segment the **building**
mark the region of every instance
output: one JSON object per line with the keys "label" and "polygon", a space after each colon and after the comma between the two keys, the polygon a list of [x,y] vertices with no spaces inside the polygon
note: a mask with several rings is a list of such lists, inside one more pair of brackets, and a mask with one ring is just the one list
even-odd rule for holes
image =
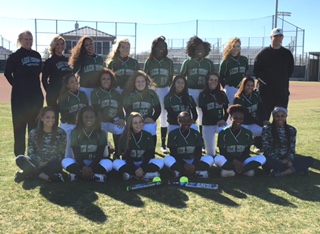
{"label": "building", "polygon": [[90,27],[86,26],[79,28],[77,28],[77,23],[76,25],[76,29],[71,31],[60,34],[66,41],[66,46],[65,53],[66,55],[70,54],[70,50],[76,45],[79,39],[83,36],[89,36],[93,38],[95,45],[95,51],[96,53],[105,57],[108,55],[112,48],[112,45],[115,41],[116,37],[107,33],[98,30]]}

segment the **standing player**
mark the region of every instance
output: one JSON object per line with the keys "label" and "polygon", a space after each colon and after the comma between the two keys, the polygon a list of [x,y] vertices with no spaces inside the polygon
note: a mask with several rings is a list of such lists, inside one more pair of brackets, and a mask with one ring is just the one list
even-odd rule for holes
{"label": "standing player", "polygon": [[208,169],[213,165],[214,161],[213,157],[208,155],[202,156],[202,141],[200,133],[190,127],[193,122],[189,113],[184,111],[178,115],[177,120],[180,126],[180,128],[174,130],[169,133],[168,142],[168,146],[170,150],[171,155],[164,157],[164,164],[173,171],[176,177],[183,175],[187,176],[192,177],[196,175],[203,178],[208,178]]}
{"label": "standing player", "polygon": [[97,112],[101,114],[102,122],[102,128],[108,135],[108,132],[112,133],[114,142],[115,150],[114,158],[118,158],[118,143],[120,135],[123,131],[125,124],[124,115],[122,106],[121,101],[121,97],[119,93],[115,88],[116,83],[115,74],[109,69],[105,68],[98,73],[98,79],[97,88],[94,89],[91,94],[91,102]]}
{"label": "standing player", "polygon": [[88,101],[85,93],[79,90],[79,86],[78,81],[74,74],[67,74],[63,79],[63,84],[58,101],[61,118],[61,122],[60,127],[66,132],[67,136],[67,145],[66,150],[65,157],[73,157],[73,155],[70,146],[70,141],[71,141],[70,137],[71,131],[75,128],[76,120],[77,116],[79,112],[84,106],[88,105]]}
{"label": "standing player", "polygon": [[189,113],[192,117],[193,122],[191,128],[198,130],[198,128],[195,123],[198,116],[196,110],[196,105],[193,97],[189,94],[188,89],[186,78],[182,75],[176,75],[173,79],[172,83],[170,87],[169,92],[165,97],[164,102],[165,108],[167,111],[167,121],[169,124],[169,134],[173,130],[179,128],[179,124],[177,118],[181,111],[185,111]]}
{"label": "standing player", "polygon": [[291,51],[283,47],[282,46],[283,34],[283,30],[280,28],[274,28],[271,32],[271,43],[270,47],[265,48],[256,56],[254,64],[253,71],[254,75],[259,79],[259,89],[265,111],[269,120],[269,118],[271,113],[275,106],[279,106],[287,108],[289,99],[289,77],[293,74],[294,66],[294,60]]}
{"label": "standing player", "polygon": [[157,124],[156,122],[161,112],[161,108],[159,99],[157,95],[153,89],[154,86],[152,81],[148,75],[144,71],[139,70],[134,73],[129,79],[126,85],[123,95],[123,107],[126,113],[127,117],[134,111],[140,113],[144,120],[144,125],[142,129],[148,132],[153,136],[155,146],[157,141]]}
{"label": "standing player", "polygon": [[[205,81],[206,76],[210,73],[214,71],[213,62],[209,59],[205,58],[211,50],[211,46],[209,42],[203,42],[199,37],[195,36],[190,38],[187,45],[187,53],[190,59],[186,59],[183,63],[181,67],[180,73],[186,76],[188,84],[189,92],[196,102],[197,106],[199,105],[199,95],[203,88]],[[197,107],[198,114],[199,118],[199,130],[202,135],[202,112],[201,108]]]}
{"label": "standing player", "polygon": [[133,177],[140,179],[145,179],[149,180],[160,175],[158,171],[162,169],[164,164],[162,159],[155,158],[155,145],[153,142],[151,134],[143,130],[143,119],[142,115],[137,112],[131,112],[127,119],[127,124],[123,133],[120,138],[120,147],[119,155],[122,155],[122,160],[116,159],[113,163],[113,168],[117,171],[121,173],[124,180],[127,180]]}
{"label": "standing player", "polygon": [[203,127],[203,137],[207,154],[214,156],[216,152],[215,147],[216,147],[215,134],[220,132],[226,125],[226,121],[229,115],[227,112],[228,104],[228,100],[225,92],[221,90],[221,86],[219,81],[219,77],[217,73],[210,73],[206,78],[204,89],[199,96],[199,106],[202,110],[203,114],[203,121],[202,119]]}
{"label": "standing player", "polygon": [[71,134],[71,146],[74,154],[74,158],[64,158],[61,163],[64,169],[71,173],[76,178],[81,178],[85,180],[92,180],[98,182],[105,182],[106,178],[106,174],[112,170],[112,161],[108,158],[103,158],[103,153],[105,148],[107,144],[107,140],[105,132],[101,128],[101,122],[99,118],[99,114],[90,106],[86,106],[80,110],[77,120],[76,127]]}
{"label": "standing player", "polygon": [[25,141],[26,130],[27,126],[29,132],[36,127],[36,118],[43,105],[43,100],[44,98],[41,90],[39,77],[42,67],[42,62],[40,54],[32,49],[33,39],[32,33],[28,30],[19,34],[17,44],[22,46],[15,53],[11,54],[6,62],[6,65],[4,74],[8,81],[12,87],[11,96],[11,106],[14,135],[14,153],[16,156],[25,154]]}
{"label": "standing player", "polygon": [[[64,76],[72,72],[72,70],[68,64],[68,58],[63,55],[63,50],[64,52],[66,46],[64,37],[57,36],[53,38],[50,44],[50,51],[51,57],[46,60],[43,67],[42,76],[42,83],[44,88],[46,92],[46,99],[47,105],[55,109],[56,115],[58,120],[58,99],[60,91],[62,87],[62,80]],[[58,121],[55,122],[58,124]]]}
{"label": "standing player", "polygon": [[234,97],[235,93],[238,91],[238,87],[242,79],[245,75],[248,69],[248,61],[247,57],[241,55],[241,42],[239,38],[236,37],[229,40],[229,41],[225,47],[221,63],[219,68],[219,72],[222,86],[223,86],[227,95],[229,101],[229,105],[233,105]]}
{"label": "standing player", "polygon": [[168,124],[166,119],[167,117],[167,112],[164,106],[164,96],[168,93],[169,89],[169,85],[171,84],[173,75],[173,71],[174,69],[172,60],[167,57],[168,51],[164,35],[155,39],[152,43],[151,52],[149,56],[144,65],[144,70],[152,79],[156,86],[155,92],[156,92],[160,100],[161,108],[160,120],[161,130],[161,151],[165,154],[169,153],[166,147],[166,140],[167,130]]}
{"label": "standing player", "polygon": [[266,158],[262,155],[250,156],[250,147],[253,141],[251,132],[241,126],[243,122],[246,109],[240,105],[236,104],[229,107],[228,111],[230,115],[231,122],[231,126],[229,126],[220,132],[218,136],[218,144],[220,155],[215,156],[215,162],[217,166],[221,168],[221,177],[231,177],[236,174],[243,174],[249,176],[254,176],[255,172],[254,170],[266,162]]}
{"label": "standing player", "polygon": [[79,40],[75,47],[71,51],[71,56],[69,60],[69,64],[73,70],[74,73],[79,77],[80,81],[80,91],[84,91],[90,104],[90,96],[93,89],[95,87],[97,74],[103,67],[103,62],[104,64],[103,58],[95,53],[94,42],[92,38],[88,36],[82,36]]}
{"label": "standing player", "polygon": [[130,43],[128,39],[123,39],[118,42],[118,43],[113,51],[109,54],[107,59],[106,61],[107,67],[113,71],[115,73],[117,82],[117,89],[121,95],[130,76],[134,74],[135,71],[139,70],[139,65],[137,60],[132,58],[133,57],[129,57],[130,51]]}

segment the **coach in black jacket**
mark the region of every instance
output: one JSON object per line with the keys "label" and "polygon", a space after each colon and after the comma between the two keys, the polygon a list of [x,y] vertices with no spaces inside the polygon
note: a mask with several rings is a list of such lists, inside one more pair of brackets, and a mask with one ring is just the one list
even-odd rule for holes
{"label": "coach in black jacket", "polygon": [[41,57],[39,53],[31,49],[33,41],[33,37],[31,31],[24,31],[18,35],[18,43],[22,46],[15,53],[11,54],[6,63],[5,72],[5,76],[12,87],[11,98],[11,105],[14,134],[14,152],[16,156],[25,154],[25,141],[26,127],[28,127],[28,132],[36,127],[36,120],[40,110],[42,108],[44,100],[40,84],[40,80],[39,76],[41,72],[42,64]]}
{"label": "coach in black jacket", "polygon": [[271,45],[265,48],[256,56],[254,64],[253,72],[255,76],[259,79],[259,89],[260,93],[263,103],[264,108],[268,118],[269,118],[271,113],[275,106],[279,106],[283,107],[287,109],[289,98],[289,77],[293,74],[294,64],[294,60],[291,51],[283,47],[282,46],[283,34],[283,30],[280,28],[276,28],[271,31]]}

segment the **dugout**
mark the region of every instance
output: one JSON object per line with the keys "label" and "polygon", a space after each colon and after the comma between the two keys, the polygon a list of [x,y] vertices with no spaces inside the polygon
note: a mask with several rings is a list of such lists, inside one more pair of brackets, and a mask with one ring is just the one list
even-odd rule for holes
{"label": "dugout", "polygon": [[320,52],[309,52],[309,55],[307,68],[306,77],[308,81],[320,81]]}

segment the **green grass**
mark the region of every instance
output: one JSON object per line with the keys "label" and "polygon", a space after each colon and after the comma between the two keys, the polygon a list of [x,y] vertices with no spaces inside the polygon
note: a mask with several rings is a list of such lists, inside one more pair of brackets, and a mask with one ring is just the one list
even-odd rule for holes
{"label": "green grass", "polygon": [[1,118],[0,131],[0,168],[0,233],[179,233],[318,233],[320,226],[320,218],[318,214],[320,205],[320,157],[319,153],[320,137],[319,131],[320,107],[320,100],[290,101],[288,123],[295,126],[298,130],[297,153],[301,155],[310,155],[317,159],[309,177],[291,176],[283,178],[271,178],[259,171],[253,179],[242,176],[232,178],[219,178],[217,169],[212,169],[210,178],[202,181],[210,183],[218,183],[220,189],[216,191],[190,189],[175,187],[165,186],[132,192],[126,192],[126,186],[137,182],[126,182],[119,180],[111,180],[104,184],[79,181],[56,184],[51,184],[35,180],[16,184],[13,180],[14,173],[17,169],[14,161],[13,148],[13,139],[10,108],[10,104],[0,104],[0,114]]}

